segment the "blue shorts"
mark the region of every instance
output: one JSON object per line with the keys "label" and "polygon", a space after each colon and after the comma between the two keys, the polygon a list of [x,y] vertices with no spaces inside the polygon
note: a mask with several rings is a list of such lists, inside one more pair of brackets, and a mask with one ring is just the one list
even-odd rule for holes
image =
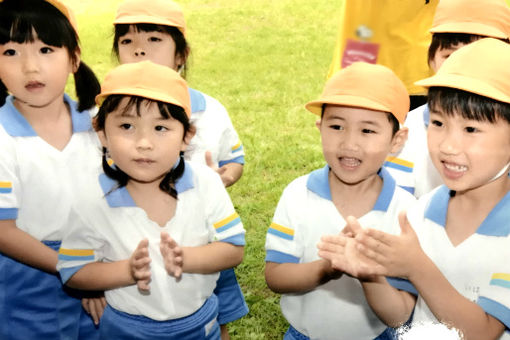
{"label": "blue shorts", "polygon": [[[86,314],[81,305],[81,301],[79,292],[63,286],[58,275],[45,272],[23,264],[8,257],[0,254],[0,317],[2,321],[0,327],[0,339],[18,340],[36,339],[41,340],[76,339],[99,339],[99,333],[90,317]],[[57,252],[60,246],[59,241],[42,242]]]}
{"label": "blue shorts", "polygon": [[218,298],[219,304],[218,321],[221,326],[241,318],[247,314],[249,310],[240,287],[237,281],[234,269],[231,268],[221,271],[215,287],[214,293]]}
{"label": "blue shorts", "polygon": [[216,295],[212,295],[204,304],[200,309],[191,315],[179,319],[164,321],[157,321],[143,316],[128,314],[107,306],[102,317],[100,331],[102,340],[143,340],[147,339],[154,340],[220,340],[220,331],[217,319],[218,304]]}
{"label": "blue shorts", "polygon": [[[286,340],[310,340],[310,338],[309,337],[304,335],[298,331],[293,327],[290,324],[289,328],[285,334],[283,339]],[[375,340],[397,340],[397,337],[395,331],[391,328],[387,328],[386,330],[374,339]]]}

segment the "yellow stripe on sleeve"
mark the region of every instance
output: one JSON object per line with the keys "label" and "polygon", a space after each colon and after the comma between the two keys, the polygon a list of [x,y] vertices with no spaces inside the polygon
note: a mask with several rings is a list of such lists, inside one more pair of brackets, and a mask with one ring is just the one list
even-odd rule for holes
{"label": "yellow stripe on sleeve", "polygon": [[215,229],[221,228],[221,227],[226,225],[227,224],[231,222],[237,218],[239,218],[238,212],[237,214],[236,212],[234,213],[228,217],[220,221],[213,224]]}

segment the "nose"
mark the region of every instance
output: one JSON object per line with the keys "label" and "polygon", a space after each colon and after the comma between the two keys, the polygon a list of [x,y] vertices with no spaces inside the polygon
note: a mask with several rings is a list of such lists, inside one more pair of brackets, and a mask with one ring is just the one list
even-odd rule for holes
{"label": "nose", "polygon": [[340,147],[344,150],[353,151],[357,151],[359,147],[359,143],[357,134],[351,129],[346,129],[343,134],[343,138],[341,140]]}
{"label": "nose", "polygon": [[138,134],[136,142],[136,147],[139,151],[146,150],[152,150],[154,145],[148,134],[144,131],[140,131]]}
{"label": "nose", "polygon": [[32,55],[25,55],[23,59],[23,71],[27,73],[37,72],[38,70],[38,64],[36,58]]}
{"label": "nose", "polygon": [[439,144],[439,151],[444,154],[450,155],[457,154],[459,151],[460,136],[452,132],[448,132],[443,134],[442,138]]}
{"label": "nose", "polygon": [[146,54],[146,52],[141,48],[136,48],[134,53],[136,57],[144,57]]}

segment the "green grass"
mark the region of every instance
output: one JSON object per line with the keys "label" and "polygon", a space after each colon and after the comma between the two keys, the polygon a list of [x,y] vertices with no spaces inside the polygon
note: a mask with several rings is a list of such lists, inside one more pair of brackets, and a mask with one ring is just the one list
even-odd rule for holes
{"label": "green grass", "polygon": [[[245,147],[246,161],[244,176],[229,191],[247,231],[244,262],[235,270],[250,308],[249,315],[229,325],[231,339],[281,339],[287,326],[279,308],[279,296],[268,289],[264,281],[265,234],[282,191],[287,184],[295,178],[323,165],[319,134],[314,124],[317,117],[306,111],[303,104],[316,98],[322,90],[333,52],[338,22],[341,1],[315,0],[179,0],[184,10],[188,27],[188,38],[193,52],[189,64],[188,81],[191,86],[217,98],[227,109]],[[113,29],[112,23],[119,0],[68,0],[78,16],[84,60],[102,80],[106,72],[116,64],[111,52]]]}

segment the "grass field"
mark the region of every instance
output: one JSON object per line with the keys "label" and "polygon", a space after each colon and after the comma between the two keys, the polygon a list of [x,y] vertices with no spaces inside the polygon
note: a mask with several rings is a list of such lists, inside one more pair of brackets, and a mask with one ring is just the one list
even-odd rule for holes
{"label": "grass field", "polygon": [[[316,118],[303,107],[306,102],[315,98],[321,93],[333,52],[341,0],[178,0],[184,9],[188,27],[188,37],[192,50],[187,80],[191,86],[217,98],[228,110],[232,120],[244,144],[246,155],[245,171],[241,180],[228,190],[247,230],[247,244],[244,261],[236,271],[250,309],[249,315],[229,326],[232,339],[281,339],[287,326],[279,307],[279,296],[269,291],[264,280],[265,234],[282,190],[293,179],[323,165],[319,134],[314,125]],[[119,0],[66,0],[76,11],[80,28],[84,61],[94,69],[100,79],[116,64],[111,52],[113,29],[112,23]]]}

